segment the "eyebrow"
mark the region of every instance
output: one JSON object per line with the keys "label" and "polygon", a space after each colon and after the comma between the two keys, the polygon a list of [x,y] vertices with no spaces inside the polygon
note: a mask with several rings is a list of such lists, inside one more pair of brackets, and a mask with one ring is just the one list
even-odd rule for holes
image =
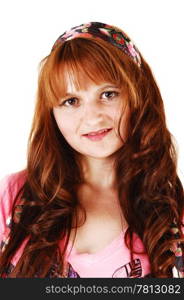
{"label": "eyebrow", "polygon": [[[112,85],[107,84],[105,85],[104,85],[97,89],[96,92],[100,92],[102,90],[106,88],[114,88],[118,89],[119,87],[115,85],[110,84]],[[67,93],[69,92],[65,93],[65,95],[61,98],[64,98],[68,96],[73,96],[78,93]]]}

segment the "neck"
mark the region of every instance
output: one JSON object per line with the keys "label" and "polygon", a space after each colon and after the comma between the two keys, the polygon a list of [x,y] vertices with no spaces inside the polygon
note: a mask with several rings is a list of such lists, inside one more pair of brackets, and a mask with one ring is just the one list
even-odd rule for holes
{"label": "neck", "polygon": [[86,184],[92,187],[99,189],[115,189],[115,178],[114,163],[114,159],[110,158],[99,158],[87,157],[83,157],[80,161],[82,167],[84,179],[84,184]]}

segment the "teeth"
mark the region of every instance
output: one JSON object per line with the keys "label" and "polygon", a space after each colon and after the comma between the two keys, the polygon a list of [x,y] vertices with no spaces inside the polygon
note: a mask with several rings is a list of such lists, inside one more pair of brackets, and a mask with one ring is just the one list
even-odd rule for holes
{"label": "teeth", "polygon": [[95,135],[108,131],[108,129],[106,129],[104,130],[99,131],[96,133],[91,133],[87,135]]}

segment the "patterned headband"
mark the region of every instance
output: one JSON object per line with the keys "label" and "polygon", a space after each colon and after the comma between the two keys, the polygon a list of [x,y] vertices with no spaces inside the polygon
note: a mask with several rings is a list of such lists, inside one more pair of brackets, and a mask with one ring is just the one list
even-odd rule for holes
{"label": "patterned headband", "polygon": [[59,44],[60,44],[68,40],[80,37],[97,37],[109,42],[115,46],[123,50],[123,52],[133,59],[133,60],[140,68],[141,64],[141,60],[140,56],[139,51],[134,44],[126,34],[120,29],[114,26],[113,26],[98,22],[92,22],[88,23],[79,25],[81,26],[76,26],[67,31],[66,31],[60,36],[59,37],[54,44],[52,50]]}

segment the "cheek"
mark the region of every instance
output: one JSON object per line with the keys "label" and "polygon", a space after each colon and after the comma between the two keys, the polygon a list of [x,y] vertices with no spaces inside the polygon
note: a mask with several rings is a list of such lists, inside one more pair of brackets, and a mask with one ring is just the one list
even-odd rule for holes
{"label": "cheek", "polygon": [[58,111],[53,111],[54,117],[58,127],[63,136],[65,137],[71,133],[73,129],[74,121],[73,123],[71,119],[66,116],[66,113],[65,115]]}

